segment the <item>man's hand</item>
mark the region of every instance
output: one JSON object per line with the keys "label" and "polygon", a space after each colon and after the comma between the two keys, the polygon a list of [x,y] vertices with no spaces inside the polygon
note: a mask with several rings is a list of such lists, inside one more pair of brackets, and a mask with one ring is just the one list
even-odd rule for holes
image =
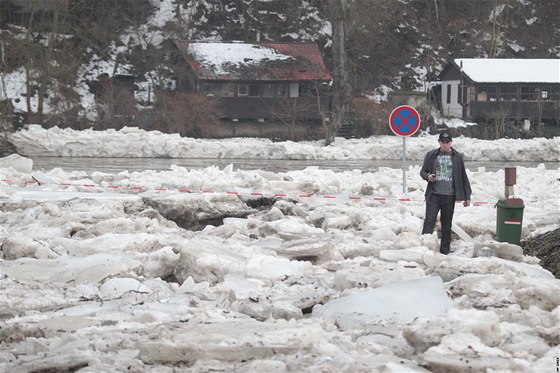
{"label": "man's hand", "polygon": [[470,200],[467,200],[463,201],[463,206],[466,207],[470,205]]}
{"label": "man's hand", "polygon": [[428,174],[427,181],[430,182],[435,182],[436,180],[436,175],[434,174],[430,174],[429,176]]}

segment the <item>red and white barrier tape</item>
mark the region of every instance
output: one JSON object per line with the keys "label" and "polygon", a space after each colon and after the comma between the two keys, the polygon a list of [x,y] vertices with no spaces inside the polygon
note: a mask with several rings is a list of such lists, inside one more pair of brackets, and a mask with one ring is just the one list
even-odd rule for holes
{"label": "red and white barrier tape", "polygon": [[[131,186],[111,185],[101,185],[93,183],[80,183],[63,182],[54,185],[65,188],[72,187],[99,188],[103,188],[115,191],[130,192],[146,192],[152,190],[158,192],[174,192],[194,194],[224,193],[230,195],[238,195],[254,197],[281,198],[305,199],[306,198],[319,198],[333,200],[370,201],[385,202],[414,203],[412,202],[425,203],[425,201],[416,200],[406,197],[398,198],[377,196],[355,195],[310,194],[292,194],[254,191],[238,191],[234,190],[218,191],[211,189],[207,189],[195,190],[184,188],[175,189],[162,187],[146,188],[142,186],[135,185]],[[34,185],[53,185],[53,183],[42,183],[35,180],[25,180],[25,186]],[[490,202],[474,201],[471,203],[475,206],[487,205]],[[13,180],[5,179],[1,179],[0,182],[10,184],[14,184]],[[464,201],[457,201],[458,204]]]}

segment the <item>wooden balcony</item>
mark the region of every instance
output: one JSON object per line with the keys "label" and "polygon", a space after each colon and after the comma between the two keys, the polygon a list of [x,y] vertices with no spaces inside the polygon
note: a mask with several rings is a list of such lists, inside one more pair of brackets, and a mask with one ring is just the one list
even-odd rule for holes
{"label": "wooden balcony", "polygon": [[505,113],[507,118],[522,119],[536,119],[540,117],[543,120],[551,120],[558,119],[560,108],[560,102],[550,101],[471,101],[469,108],[469,113],[468,117],[475,120],[485,119],[499,113]]}
{"label": "wooden balcony", "polygon": [[[261,118],[266,120],[275,119],[302,121],[309,120],[320,120],[321,118],[317,97],[313,96],[307,96],[298,98],[282,97],[221,97],[217,98],[217,106],[219,113],[221,119],[231,119],[248,120]],[[321,111],[328,117],[328,97],[325,96],[321,98]]]}

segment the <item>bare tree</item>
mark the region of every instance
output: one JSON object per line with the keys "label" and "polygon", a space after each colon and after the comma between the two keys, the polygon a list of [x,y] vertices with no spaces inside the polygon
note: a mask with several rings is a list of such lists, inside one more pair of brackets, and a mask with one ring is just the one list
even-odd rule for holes
{"label": "bare tree", "polygon": [[165,105],[165,110],[158,110],[160,125],[159,127],[166,132],[171,133],[178,133],[184,136],[199,136],[203,135],[209,137],[211,128],[216,126],[218,122],[214,98],[201,96],[197,93],[188,93],[160,92],[158,96],[161,98],[156,106]]}
{"label": "bare tree", "polygon": [[277,102],[279,109],[273,111],[273,116],[284,124],[285,124],[288,130],[288,138],[293,141],[295,140],[295,129],[298,122],[299,112],[298,104],[296,98],[284,97],[278,97]]}
{"label": "bare tree", "polygon": [[498,50],[503,42],[503,30],[509,26],[507,26],[510,21],[508,16],[511,6],[509,0],[492,0],[491,23],[492,28],[491,39],[489,58],[495,58],[499,51]]}
{"label": "bare tree", "polygon": [[[73,84],[73,80],[67,79],[72,74],[68,74],[76,64],[69,50],[72,44],[67,41],[68,37],[64,33],[66,26],[66,6],[64,2],[59,3],[48,16],[38,8],[36,2],[32,2],[31,12],[28,19],[25,37],[17,48],[23,48],[24,63],[26,78],[26,90],[27,122],[45,123],[45,114],[47,99],[50,107],[55,110],[70,110],[69,105],[76,103],[75,95],[61,87],[67,84]],[[66,103],[58,97],[52,97],[53,92],[60,94],[69,93]],[[56,107],[52,107],[50,100],[57,101]],[[34,96],[36,100],[36,107],[31,103]]]}
{"label": "bare tree", "polygon": [[510,117],[511,109],[510,105],[503,104],[505,105],[500,105],[500,107],[496,109],[489,114],[489,118],[493,121],[495,130],[494,137],[496,139],[502,138],[506,131],[506,126]]}
{"label": "bare tree", "polygon": [[356,126],[357,134],[361,137],[367,137],[373,135],[385,135],[390,134],[390,130],[387,124],[387,119],[391,112],[392,108],[390,103],[386,102],[377,103],[367,98],[358,97],[353,100],[351,107],[351,120]]}
{"label": "bare tree", "polygon": [[328,15],[331,21],[332,29],[333,75],[332,106],[331,119],[328,123],[325,138],[325,145],[329,145],[333,140],[337,130],[347,111],[351,102],[351,89],[349,81],[349,70],[347,58],[346,42],[351,32],[352,24],[352,17],[354,6],[354,0],[328,0]]}
{"label": "bare tree", "polygon": [[557,129],[560,133],[560,98],[559,98],[554,101],[553,111],[553,117],[556,123]]}
{"label": "bare tree", "polygon": [[314,82],[314,89],[316,96],[316,103],[318,110],[320,118],[325,134],[327,134],[330,119],[329,118],[327,114],[325,113],[324,106],[321,101],[322,97],[322,93],[320,88],[321,86],[319,82]]}

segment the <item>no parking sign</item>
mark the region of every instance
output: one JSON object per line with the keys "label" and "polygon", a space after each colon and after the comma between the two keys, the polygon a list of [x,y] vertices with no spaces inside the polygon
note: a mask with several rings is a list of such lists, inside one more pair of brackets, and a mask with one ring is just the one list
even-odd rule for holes
{"label": "no parking sign", "polygon": [[421,121],[418,111],[412,107],[405,104],[394,109],[389,116],[389,122],[391,130],[397,135],[403,137],[403,194],[406,194],[406,137],[412,136],[419,129]]}
{"label": "no parking sign", "polygon": [[421,120],[418,111],[414,108],[405,104],[394,109],[391,113],[389,118],[390,128],[396,135],[406,137],[410,136],[417,132],[420,126]]}

